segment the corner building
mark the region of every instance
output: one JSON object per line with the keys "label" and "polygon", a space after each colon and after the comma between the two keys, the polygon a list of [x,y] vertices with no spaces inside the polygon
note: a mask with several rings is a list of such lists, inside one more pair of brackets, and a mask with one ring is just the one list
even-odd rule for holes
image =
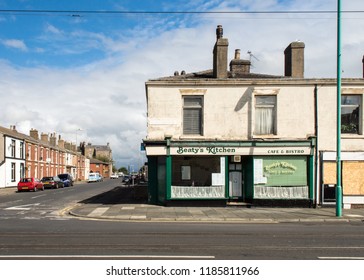
{"label": "corner building", "polygon": [[[330,160],[331,153],[335,151],[336,87],[336,79],[304,79],[304,42],[293,42],[284,50],[285,76],[279,76],[251,73],[249,60],[240,59],[240,50],[235,50],[235,57],[230,61],[228,70],[228,39],[223,37],[222,27],[218,26],[216,32],[216,41],[213,51],[213,69],[194,73],[177,72],[172,76],[146,81],[146,90],[148,117],[148,133],[144,141],[148,162],[148,194],[150,203],[165,205],[215,205],[240,204],[294,206],[309,207],[324,203],[324,178],[333,179],[327,174],[324,160]],[[349,126],[354,121],[359,125],[357,131],[350,131],[343,143],[343,151],[354,152],[363,151],[362,123],[363,113],[359,113],[360,120],[354,120],[357,107],[349,108],[346,112]],[[343,91],[349,98],[358,97],[360,110],[364,88],[364,79],[343,79]],[[364,189],[356,189],[359,201],[363,199]]]}

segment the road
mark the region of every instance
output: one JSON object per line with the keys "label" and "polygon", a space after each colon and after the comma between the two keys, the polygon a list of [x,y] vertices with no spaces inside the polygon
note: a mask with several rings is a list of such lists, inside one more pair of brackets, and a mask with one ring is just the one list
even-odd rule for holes
{"label": "road", "polygon": [[359,222],[351,223],[291,223],[269,224],[246,224],[168,223],[104,221],[79,219],[68,215],[66,210],[79,202],[111,190],[122,183],[118,180],[107,180],[101,183],[79,184],[69,188],[25,193],[12,193],[0,196],[0,259],[186,259],[275,260],[364,259],[364,224]]}

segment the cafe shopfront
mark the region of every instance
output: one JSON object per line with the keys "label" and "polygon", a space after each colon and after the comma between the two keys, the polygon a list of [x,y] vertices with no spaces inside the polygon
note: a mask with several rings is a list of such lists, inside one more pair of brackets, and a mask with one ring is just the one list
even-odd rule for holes
{"label": "cafe shopfront", "polygon": [[148,190],[149,202],[153,204],[170,205],[178,205],[193,204],[197,206],[210,205],[219,205],[224,206],[230,202],[244,202],[256,205],[294,205],[311,206],[314,198],[314,140],[289,142],[285,141],[239,142],[209,142],[173,141],[167,138],[165,141],[155,142],[144,142],[148,159]]}

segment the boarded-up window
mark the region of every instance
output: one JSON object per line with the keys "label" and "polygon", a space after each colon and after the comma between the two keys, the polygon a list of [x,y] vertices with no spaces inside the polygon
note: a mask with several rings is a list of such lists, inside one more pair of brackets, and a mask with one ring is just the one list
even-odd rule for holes
{"label": "boarded-up window", "polygon": [[346,195],[364,195],[364,162],[350,161],[344,161],[343,164],[343,175],[342,173],[343,179],[343,194]]}
{"label": "boarded-up window", "polygon": [[323,183],[326,184],[336,184],[336,162],[324,162],[323,165]]}
{"label": "boarded-up window", "polygon": [[[364,195],[364,162],[350,161],[342,161],[342,179],[343,195]],[[323,184],[336,184],[336,162],[323,162]]]}

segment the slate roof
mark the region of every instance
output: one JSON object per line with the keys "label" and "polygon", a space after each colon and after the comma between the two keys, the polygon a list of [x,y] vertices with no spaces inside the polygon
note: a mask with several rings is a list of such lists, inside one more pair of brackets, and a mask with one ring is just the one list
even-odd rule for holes
{"label": "slate roof", "polygon": [[[183,75],[179,75],[164,77],[149,80],[152,81],[169,81],[190,80],[195,80],[202,79],[200,80],[209,79],[216,79],[213,75],[213,70],[212,69],[208,70],[198,72],[188,73],[187,73]],[[276,79],[289,78],[283,76],[273,75],[254,73],[241,73],[237,72],[227,71],[228,75],[227,79]]]}

